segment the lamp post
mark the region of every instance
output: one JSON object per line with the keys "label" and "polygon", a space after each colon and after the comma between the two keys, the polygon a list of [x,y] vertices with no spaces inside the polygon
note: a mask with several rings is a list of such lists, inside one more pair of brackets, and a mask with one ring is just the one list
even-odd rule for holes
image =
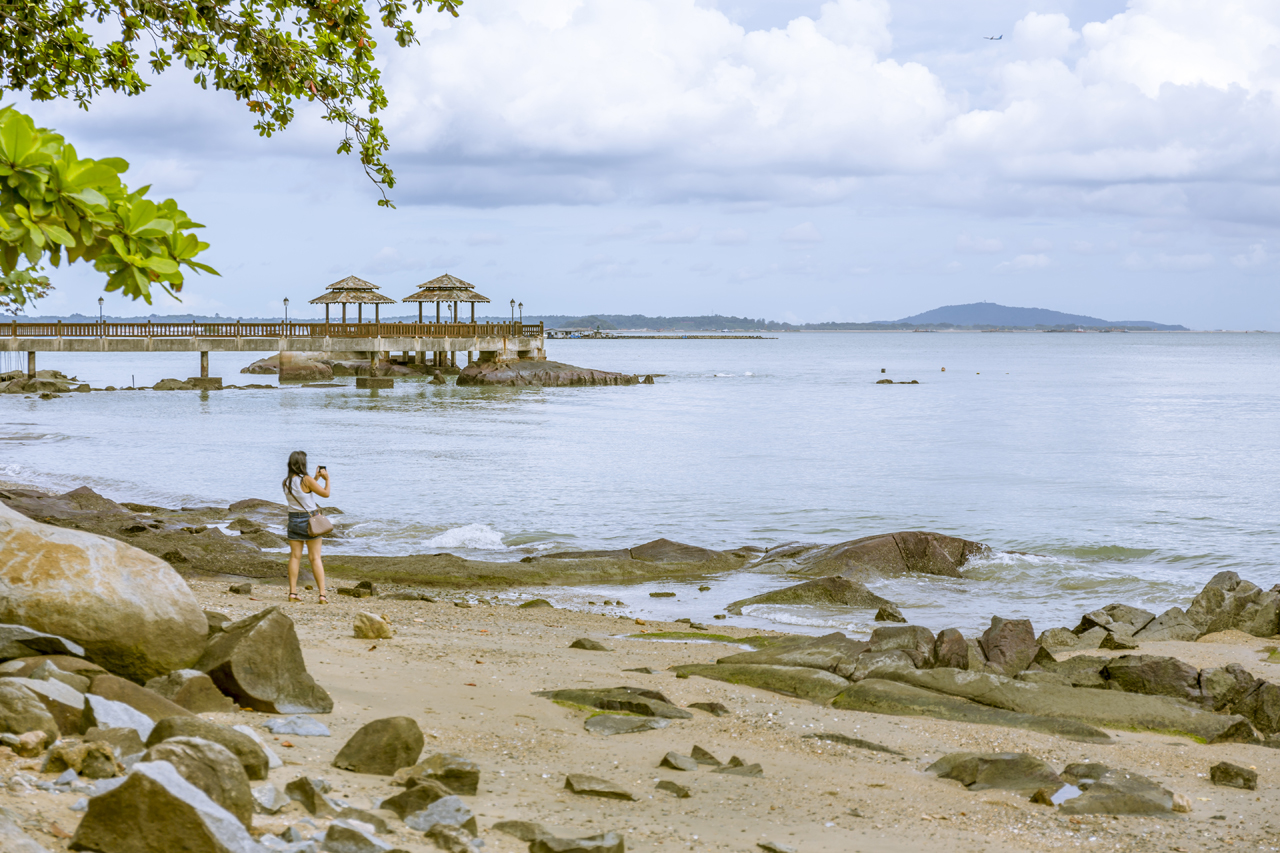
{"label": "lamp post", "polygon": [[97,301],[99,306],[100,316],[100,325],[104,323],[103,311],[104,299],[103,297],[99,297]]}
{"label": "lamp post", "polygon": [[523,324],[523,302],[518,303],[518,307],[520,314],[520,320],[522,326]]}
{"label": "lamp post", "polygon": [[284,321],[287,326],[288,320],[288,312],[289,300],[286,296],[283,301],[284,311]]}
{"label": "lamp post", "polygon": [[510,302],[511,310],[511,320],[514,324],[515,318],[515,310],[516,302],[513,298]]}

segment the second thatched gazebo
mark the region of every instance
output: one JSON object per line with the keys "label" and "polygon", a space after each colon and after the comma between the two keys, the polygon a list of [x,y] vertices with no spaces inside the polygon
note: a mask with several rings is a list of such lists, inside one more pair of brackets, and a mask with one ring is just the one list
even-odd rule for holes
{"label": "second thatched gazebo", "polygon": [[441,303],[453,303],[454,322],[458,322],[458,302],[471,302],[471,324],[475,323],[475,303],[489,303],[490,299],[475,292],[473,285],[458,278],[446,273],[419,286],[418,291],[402,300],[404,302],[417,302],[419,306],[419,323],[423,322],[423,302],[436,302],[436,323],[441,322]]}
{"label": "second thatched gazebo", "polygon": [[346,310],[347,304],[356,304],[358,308],[358,322],[363,322],[362,309],[364,304],[373,304],[375,308],[375,323],[379,322],[379,308],[381,304],[395,304],[395,300],[377,293],[378,286],[355,276],[350,276],[326,286],[326,293],[310,301],[311,304],[324,304],[326,312],[326,325],[330,322],[330,304],[342,304],[342,322],[347,323]]}

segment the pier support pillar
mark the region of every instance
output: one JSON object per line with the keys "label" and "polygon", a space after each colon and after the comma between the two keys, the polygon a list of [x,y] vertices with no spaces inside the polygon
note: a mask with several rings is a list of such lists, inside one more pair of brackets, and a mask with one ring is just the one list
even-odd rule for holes
{"label": "pier support pillar", "polygon": [[417,351],[415,354],[415,363],[418,365],[425,365],[425,351]]}
{"label": "pier support pillar", "polygon": [[209,378],[209,351],[200,351],[200,378]]}
{"label": "pier support pillar", "polygon": [[370,377],[376,377],[377,375],[378,351],[369,351],[369,373]]}
{"label": "pier support pillar", "polygon": [[456,368],[457,366],[457,355],[456,351],[449,354],[450,362],[451,367]]}
{"label": "pier support pillar", "polygon": [[36,379],[36,352],[33,350],[27,352],[27,379]]}

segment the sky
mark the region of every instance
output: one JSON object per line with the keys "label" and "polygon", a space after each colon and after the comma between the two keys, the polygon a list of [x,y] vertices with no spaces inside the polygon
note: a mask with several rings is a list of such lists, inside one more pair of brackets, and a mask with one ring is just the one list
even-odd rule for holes
{"label": "sky", "polygon": [[[515,298],[527,315],[609,313],[688,315],[715,313],[800,322],[893,320],[943,305],[982,301],[1208,329],[1280,329],[1280,4],[1272,0],[896,0],[541,0],[467,0],[457,20],[428,10],[415,17],[421,44],[402,50],[384,36],[378,50],[391,105],[381,117],[391,138],[395,210],[384,209],[356,159],[333,153],[341,134],[308,105],[284,134],[260,139],[244,106],[227,94],[200,90],[182,69],[164,74],[141,97],[103,96],[86,113],[67,103],[13,102],[68,138],[83,156],[122,156],[132,164],[125,181],[179,201],[212,245],[202,258],[222,276],[189,275],[180,303],[158,297],[154,312],[278,317],[288,296],[291,318],[323,316],[308,300],[350,273],[371,280],[396,299],[445,271],[470,281],[500,309]],[[103,279],[86,264],[51,271],[56,288],[35,313],[95,313]],[[107,314],[149,313],[151,309],[108,294]]]}

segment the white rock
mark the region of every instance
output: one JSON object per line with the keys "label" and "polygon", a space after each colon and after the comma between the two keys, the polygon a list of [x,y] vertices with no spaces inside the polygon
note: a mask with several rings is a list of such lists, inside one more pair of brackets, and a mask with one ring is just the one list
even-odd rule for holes
{"label": "white rock", "polygon": [[93,694],[85,694],[83,697],[88,705],[88,714],[92,719],[86,720],[86,728],[93,726],[104,728],[122,727],[135,729],[145,744],[155,726],[154,722],[144,714],[128,705]]}

